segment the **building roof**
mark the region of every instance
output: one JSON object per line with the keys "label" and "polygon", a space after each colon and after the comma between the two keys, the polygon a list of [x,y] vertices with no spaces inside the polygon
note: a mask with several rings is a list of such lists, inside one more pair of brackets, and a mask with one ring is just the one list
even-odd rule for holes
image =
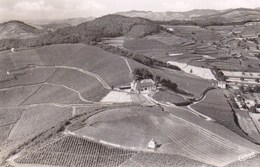
{"label": "building roof", "polygon": [[155,84],[155,82],[151,79],[144,79],[143,81],[142,79],[140,83],[150,83]]}

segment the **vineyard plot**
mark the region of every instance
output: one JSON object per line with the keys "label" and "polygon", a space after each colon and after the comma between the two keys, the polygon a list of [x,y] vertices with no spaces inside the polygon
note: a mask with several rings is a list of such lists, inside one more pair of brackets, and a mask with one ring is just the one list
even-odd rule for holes
{"label": "vineyard plot", "polygon": [[117,148],[112,148],[96,143],[83,139],[72,136],[65,136],[54,142],[48,144],[43,147],[28,154],[17,159],[16,158],[16,162],[24,164],[38,164],[58,166],[79,167],[84,167],[88,166],[95,167],[114,167],[118,166],[137,153],[133,151],[129,151]]}

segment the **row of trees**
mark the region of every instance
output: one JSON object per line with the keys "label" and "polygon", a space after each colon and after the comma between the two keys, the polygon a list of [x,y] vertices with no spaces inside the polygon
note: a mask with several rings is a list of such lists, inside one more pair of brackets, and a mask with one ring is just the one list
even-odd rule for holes
{"label": "row of trees", "polygon": [[226,77],[225,77],[223,72],[215,66],[213,66],[212,70],[215,74],[216,78],[219,80],[224,81],[226,80]]}

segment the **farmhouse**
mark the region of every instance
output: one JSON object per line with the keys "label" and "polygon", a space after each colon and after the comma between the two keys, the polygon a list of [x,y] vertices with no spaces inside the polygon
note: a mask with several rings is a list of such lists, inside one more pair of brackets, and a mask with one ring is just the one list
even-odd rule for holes
{"label": "farmhouse", "polygon": [[151,79],[143,79],[145,80],[137,81],[133,81],[131,84],[131,89],[138,92],[144,91],[148,90],[146,91],[155,91],[156,89],[155,82]]}
{"label": "farmhouse", "polygon": [[218,87],[222,89],[226,89],[226,84],[227,86],[226,82],[222,81],[219,81],[218,83]]}

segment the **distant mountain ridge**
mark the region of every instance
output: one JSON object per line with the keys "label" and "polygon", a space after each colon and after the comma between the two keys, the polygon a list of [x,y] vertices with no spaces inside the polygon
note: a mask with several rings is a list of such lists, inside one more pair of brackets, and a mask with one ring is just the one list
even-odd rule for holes
{"label": "distant mountain ridge", "polygon": [[140,17],[149,19],[155,21],[161,21],[180,20],[193,20],[217,18],[218,19],[222,17],[223,21],[229,22],[227,21],[234,21],[233,19],[235,19],[235,21],[241,21],[252,19],[259,19],[260,17],[260,8],[251,9],[243,8],[238,8],[236,9],[219,10],[207,9],[197,9],[185,12],[161,12],[141,11],[134,11],[136,10],[125,12],[119,12],[115,14],[126,16],[129,17]]}
{"label": "distant mountain ridge", "polygon": [[138,11],[134,10],[126,12],[119,12],[115,14],[126,16],[129,17],[140,17],[145,18],[156,21],[160,21],[179,20],[186,20],[190,19],[194,17],[207,15],[220,13],[216,10],[206,9],[198,10],[200,9],[196,9],[194,10],[193,10],[185,12],[170,12],[172,11],[165,12],[161,12],[143,11]]}

